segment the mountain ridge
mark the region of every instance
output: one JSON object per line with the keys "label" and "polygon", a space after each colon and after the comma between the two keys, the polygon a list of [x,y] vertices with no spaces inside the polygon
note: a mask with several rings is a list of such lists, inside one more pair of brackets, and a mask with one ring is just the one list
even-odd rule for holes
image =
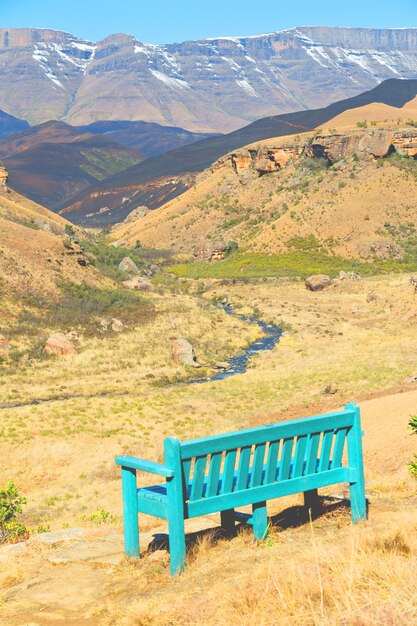
{"label": "mountain ridge", "polygon": [[74,125],[86,125],[100,119],[141,120],[185,128],[194,132],[229,132],[260,118],[275,114],[328,105],[332,101],[356,95],[389,78],[415,78],[417,74],[417,29],[379,29],[303,26],[264,34],[241,37],[221,37],[168,44],[148,44],[122,33],[109,36],[98,42],[92,42],[63,32],[44,29],[0,29],[0,56],[5,69],[0,78],[0,108],[33,124],[53,119],[61,119]]}

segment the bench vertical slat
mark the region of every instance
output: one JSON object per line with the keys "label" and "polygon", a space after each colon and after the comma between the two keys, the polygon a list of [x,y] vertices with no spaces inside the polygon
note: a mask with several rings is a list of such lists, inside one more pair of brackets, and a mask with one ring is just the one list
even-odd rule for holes
{"label": "bench vertical slat", "polygon": [[272,441],[269,447],[266,468],[265,484],[269,484],[275,482],[278,463],[278,457],[280,441]]}
{"label": "bench vertical slat", "polygon": [[194,467],[194,471],[191,486],[190,501],[201,499],[203,490],[205,475],[205,471],[207,459],[206,455],[196,458]]}
{"label": "bench vertical slat", "polygon": [[236,449],[226,451],[223,472],[222,477],[221,494],[232,493],[234,475],[235,467],[236,456],[237,452]]}
{"label": "bench vertical slat", "polygon": [[299,436],[297,439],[295,451],[293,468],[292,477],[299,477],[303,474],[304,462],[308,438],[307,436]]}
{"label": "bench vertical slat", "polygon": [[209,471],[207,485],[206,497],[213,497],[218,495],[220,470],[222,458],[222,452],[211,454]]}
{"label": "bench vertical slat", "polygon": [[187,498],[188,496],[188,489],[190,477],[191,465],[191,459],[187,459],[187,460],[182,461],[183,476],[183,488],[184,492]]}
{"label": "bench vertical slat", "polygon": [[319,472],[328,470],[330,465],[330,456],[333,439],[334,435],[334,430],[330,431],[325,431],[323,437],[322,445],[320,454],[319,467]]}
{"label": "bench vertical slat", "polygon": [[337,468],[342,466],[342,462],[343,452],[345,444],[347,432],[347,429],[339,429],[336,434],[336,436],[332,458],[331,465],[331,469]]}
{"label": "bench vertical slat", "polygon": [[289,479],[291,467],[291,462],[292,450],[294,437],[283,439],[282,452],[281,457],[279,465],[278,480],[280,481]]}
{"label": "bench vertical slat", "polygon": [[316,472],[317,468],[317,459],[318,449],[320,441],[321,433],[314,433],[310,435],[307,448],[306,457],[306,475],[312,474]]}
{"label": "bench vertical slat", "polygon": [[264,463],[264,458],[265,454],[266,444],[258,444],[255,448],[253,459],[252,470],[251,474],[250,487],[260,486],[262,484],[262,480]]}
{"label": "bench vertical slat", "polygon": [[242,490],[247,488],[248,484],[249,467],[250,463],[251,451],[251,446],[247,446],[240,449],[239,463],[237,475],[236,486],[236,490]]}

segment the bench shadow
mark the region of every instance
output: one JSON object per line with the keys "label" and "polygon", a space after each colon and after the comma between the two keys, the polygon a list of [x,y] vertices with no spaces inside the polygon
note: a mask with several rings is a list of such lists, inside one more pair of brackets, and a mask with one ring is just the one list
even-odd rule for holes
{"label": "bench shadow", "polygon": [[[236,536],[241,529],[249,527],[247,523],[251,514],[239,513],[237,515],[238,519],[235,528],[233,532],[228,532],[220,526],[186,534],[186,546],[187,550],[191,548],[209,536],[211,543],[215,544],[227,538],[232,538]],[[299,527],[310,523],[310,512],[305,506],[299,505],[295,505],[285,509],[269,518],[271,526],[281,531]],[[345,513],[350,516],[350,500],[328,496],[318,497],[318,508],[311,517],[313,521],[330,514],[334,514],[338,512]],[[169,550],[169,539],[168,534],[163,533],[153,534],[153,538],[144,554],[149,554],[158,550]]]}

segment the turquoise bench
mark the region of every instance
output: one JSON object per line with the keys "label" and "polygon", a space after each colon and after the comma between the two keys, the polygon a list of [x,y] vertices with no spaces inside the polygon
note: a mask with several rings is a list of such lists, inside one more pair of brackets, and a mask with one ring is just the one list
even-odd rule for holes
{"label": "turquoise bench", "polygon": [[[252,505],[251,519],[255,540],[261,540],[266,536],[268,527],[266,501],[277,497],[303,492],[306,507],[314,508],[318,499],[317,488],[347,481],[350,485],[351,516],[354,523],[365,518],[367,513],[365,499],[360,416],[359,406],[349,403],[342,411],[183,442],[173,437],[167,438],[164,443],[165,461],[164,465],[128,456],[119,456],[114,460],[122,469],[125,552],[130,557],[140,557],[138,512],[168,520],[171,575],[184,570],[186,557],[184,519],[220,512],[222,527],[231,532],[239,515],[234,508]],[[136,471],[148,472],[166,480],[161,484],[141,488],[137,488]]]}

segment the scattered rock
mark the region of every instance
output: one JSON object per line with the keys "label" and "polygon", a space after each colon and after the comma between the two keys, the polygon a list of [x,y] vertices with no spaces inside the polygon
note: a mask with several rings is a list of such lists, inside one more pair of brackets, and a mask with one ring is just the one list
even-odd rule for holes
{"label": "scattered rock", "polygon": [[377,294],[373,291],[372,291],[368,293],[366,297],[366,301],[369,303],[375,301],[377,301],[379,298]]}
{"label": "scattered rock", "polygon": [[414,292],[417,293],[417,276],[414,276],[410,278],[410,283],[413,287],[414,288]]}
{"label": "scattered rock", "polygon": [[68,338],[63,334],[56,333],[50,336],[47,341],[43,351],[47,354],[58,356],[62,357],[76,354],[77,352],[74,346]]}
{"label": "scattered rock", "polygon": [[144,291],[153,291],[154,287],[148,278],[140,276],[136,276],[122,282],[123,285],[128,288],[133,289]]}
{"label": "scattered rock", "polygon": [[139,270],[137,266],[132,260],[130,257],[124,257],[122,261],[120,262],[119,266],[119,270],[121,271],[130,273],[135,274],[139,274]]}
{"label": "scattered rock", "polygon": [[223,370],[227,370],[230,369],[230,363],[226,362],[219,362],[221,361],[214,363],[214,367],[217,369]]}
{"label": "scattered rock", "polygon": [[30,544],[34,542],[38,542],[51,545],[57,544],[63,542],[81,538],[86,534],[85,529],[75,527],[56,532],[49,532],[38,534],[30,538],[27,543]]}
{"label": "scattered rock", "polygon": [[187,365],[193,367],[202,367],[196,361],[194,350],[192,344],[188,340],[184,339],[177,339],[172,342],[172,356],[175,364],[180,365]]}
{"label": "scattered rock", "polygon": [[99,326],[99,328],[101,332],[105,332],[108,330],[109,322],[108,320],[101,320]]}
{"label": "scattered rock", "polygon": [[123,223],[130,223],[145,216],[146,216],[149,211],[149,209],[145,206],[138,206],[137,208],[131,211],[123,221]]}
{"label": "scattered rock", "polygon": [[7,189],[8,176],[8,172],[4,167],[0,165],[0,187],[4,189],[4,190]]}
{"label": "scattered rock", "polygon": [[346,271],[340,271],[339,274],[339,280],[361,280],[361,276],[352,271],[344,272]]}
{"label": "scattered rock", "polygon": [[71,330],[65,335],[68,340],[72,342],[76,342],[79,341],[79,336],[76,330]]}
{"label": "scattered rock", "polygon": [[0,547],[0,563],[5,562],[9,560],[13,560],[16,555],[20,554],[26,550],[26,542],[21,542],[16,544],[11,544]]}
{"label": "scattered rock", "polygon": [[116,332],[122,332],[124,329],[124,324],[119,320],[115,318],[112,318],[111,321],[111,326],[113,331]]}
{"label": "scattered rock", "polygon": [[307,289],[314,292],[316,291],[320,291],[326,288],[331,286],[333,283],[332,279],[326,275],[313,275],[305,280],[305,285]]}
{"label": "scattered rock", "polygon": [[329,383],[323,390],[321,393],[325,395],[332,395],[337,393],[338,392],[338,388],[333,385],[333,383]]}

